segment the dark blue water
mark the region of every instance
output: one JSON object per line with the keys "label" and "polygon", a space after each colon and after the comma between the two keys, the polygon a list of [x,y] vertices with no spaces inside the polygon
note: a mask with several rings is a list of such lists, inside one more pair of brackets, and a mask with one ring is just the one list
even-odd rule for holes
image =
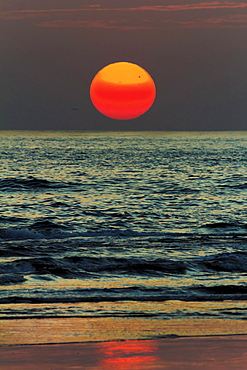
{"label": "dark blue water", "polygon": [[0,183],[0,318],[137,316],[166,318],[203,317],[246,319],[247,304],[247,218],[247,132],[194,133],[140,132],[2,132],[0,134],[0,152],[1,156]]}

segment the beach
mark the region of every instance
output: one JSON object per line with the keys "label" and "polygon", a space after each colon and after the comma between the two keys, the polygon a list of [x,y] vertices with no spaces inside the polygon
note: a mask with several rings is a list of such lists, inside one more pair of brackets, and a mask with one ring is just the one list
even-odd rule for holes
{"label": "beach", "polygon": [[0,195],[3,206],[0,218],[0,369],[100,369],[128,370],[163,369],[246,369],[247,301],[246,276],[247,272],[246,175],[246,132],[186,132],[16,132],[1,132],[2,166],[0,173]]}
{"label": "beach", "polygon": [[[0,369],[16,370],[23,369],[104,369],[137,370],[162,369],[245,369],[247,365],[247,323],[237,320],[158,320],[155,324],[155,320],[127,319],[73,319],[5,320],[1,322]],[[148,337],[148,331],[150,339],[140,339]]]}
{"label": "beach", "polygon": [[23,369],[31,370],[42,369],[86,369],[95,370],[97,369],[112,370],[116,369],[121,370],[175,369],[246,369],[247,365],[247,355],[246,351],[247,341],[247,336],[230,336],[220,337],[182,338],[172,339],[108,342],[69,344],[8,347],[0,349],[1,357],[1,362],[0,369],[16,370]]}

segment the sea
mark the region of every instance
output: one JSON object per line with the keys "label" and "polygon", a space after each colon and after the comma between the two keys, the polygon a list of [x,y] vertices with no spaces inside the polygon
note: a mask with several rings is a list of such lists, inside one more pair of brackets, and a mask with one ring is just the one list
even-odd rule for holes
{"label": "sea", "polygon": [[0,320],[36,318],[104,318],[108,317],[169,319],[206,318],[247,320],[247,132],[157,132],[31,131],[0,131]]}

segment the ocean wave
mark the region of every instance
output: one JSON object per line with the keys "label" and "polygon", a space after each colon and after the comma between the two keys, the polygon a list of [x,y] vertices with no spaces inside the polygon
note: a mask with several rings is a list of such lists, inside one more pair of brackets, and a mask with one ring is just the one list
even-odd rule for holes
{"label": "ocean wave", "polygon": [[224,301],[247,301],[247,285],[236,285],[228,284],[226,285],[201,286],[196,286],[190,289],[192,295],[188,294],[189,300],[194,301],[219,301],[217,302]]}
{"label": "ocean wave", "polygon": [[[74,225],[62,222],[58,219],[53,220],[53,217],[41,218],[36,221],[23,218],[5,218],[1,220],[2,226],[0,229],[0,240],[21,240],[56,239],[88,238],[92,237],[99,238],[107,237],[112,238],[148,238],[148,237],[160,239],[164,238],[164,241],[169,241],[169,238],[181,240],[181,238],[204,241],[211,240],[237,240],[243,239],[245,242],[247,237],[246,231],[247,225],[243,224],[224,222],[218,222],[203,225],[200,229],[198,227],[197,233],[185,232],[179,232],[172,230],[159,230],[151,229],[141,230],[135,229],[135,222],[129,229],[128,225],[121,222],[121,213],[116,213],[112,212],[109,217],[113,217],[115,221],[111,223],[106,219],[106,224],[102,223],[97,224],[88,222]],[[91,214],[100,218],[102,213],[99,211],[82,211],[80,215]],[[205,228],[212,229],[211,233],[205,234]],[[214,229],[217,231],[213,233]]]}
{"label": "ocean wave", "polygon": [[10,227],[0,228],[0,239],[7,240],[15,240],[46,239],[67,238],[73,236],[78,236],[78,233],[71,231],[65,226],[63,224],[45,219],[41,220],[43,219],[33,222],[27,227],[15,226]]}
{"label": "ocean wave", "polygon": [[10,274],[12,273],[4,274],[0,273],[0,284],[1,286],[8,285],[13,285],[22,283],[26,281],[26,280],[23,275],[18,274],[14,273]]}
{"label": "ocean wave", "polygon": [[125,258],[87,257],[73,256],[75,257],[53,258],[49,257],[37,258],[19,258],[15,260],[1,263],[0,274],[5,275],[4,280],[8,283],[7,275],[10,274],[9,283],[12,283],[12,274],[14,273],[21,277],[35,275],[48,275],[56,277],[61,277],[67,279],[92,277],[92,275],[101,275],[109,274],[113,275],[121,273],[121,275],[137,275],[156,276],[162,274],[184,274],[186,270],[184,263],[166,259],[154,260],[156,259],[147,260],[140,258]]}
{"label": "ocean wave", "polygon": [[119,258],[113,257],[109,258],[79,257],[75,256],[66,258],[66,261],[73,264],[76,268],[81,269],[88,272],[101,273],[113,273],[130,274],[141,275],[145,274],[149,275],[164,274],[184,274],[186,271],[185,263],[183,262],[166,259],[151,259],[149,260],[141,258]]}
{"label": "ocean wave", "polygon": [[218,296],[217,297],[217,299],[220,299],[220,297],[224,297],[224,300],[232,298],[230,297],[234,295],[236,300],[236,295],[241,295],[241,299],[243,299],[243,294],[246,300],[247,298],[247,286],[245,285],[214,285],[216,286],[212,286],[206,287],[208,286],[203,286],[195,288],[192,289],[195,289],[193,290],[202,293],[204,297],[206,295],[205,294]]}
{"label": "ocean wave", "polygon": [[0,228],[0,239],[7,240],[19,240],[42,239],[67,239],[83,237],[82,238],[96,237],[94,238],[107,237],[123,238],[130,237],[164,237],[171,236],[176,237],[177,234],[180,237],[184,234],[180,233],[149,231],[135,231],[131,229],[123,229],[120,227],[108,228],[96,229],[98,230],[91,229],[83,231],[78,231],[71,229],[67,226],[57,222],[47,220],[39,221],[35,222],[26,227],[21,227],[15,226],[3,228]]}
{"label": "ocean wave", "polygon": [[205,269],[220,272],[220,271],[225,272],[246,272],[247,274],[247,253],[241,252],[234,252],[232,253],[223,253],[211,256],[207,256],[202,259],[200,260],[202,261],[196,261],[198,262],[198,266],[205,270]]}
{"label": "ocean wave", "polygon": [[173,301],[196,302],[203,302],[241,301],[247,301],[247,285],[215,285],[213,286],[193,286],[189,287],[185,286],[175,287],[156,287],[134,286],[119,288],[89,288],[79,289],[56,290],[48,292],[41,290],[34,290],[30,289],[28,293],[22,290],[18,295],[15,290],[8,294],[3,294],[0,298],[0,304],[40,304],[79,303],[122,302],[126,301],[145,302],[162,302]]}
{"label": "ocean wave", "polygon": [[[144,258],[134,256],[118,257],[104,256],[93,256],[81,255],[83,244],[80,242],[80,248],[76,255],[70,256],[66,256],[66,250],[61,246],[56,246],[57,250],[51,249],[43,250],[41,246],[35,248],[23,251],[23,255],[6,258],[6,261],[1,263],[0,273],[2,284],[11,284],[34,275],[37,279],[41,278],[45,275],[50,279],[60,277],[64,279],[84,279],[96,277],[111,276],[120,276],[160,277],[172,275],[178,277],[183,275],[188,277],[199,274],[212,273],[222,274],[228,272],[236,274],[247,273],[247,253],[242,252],[222,253],[217,255],[191,258],[181,260],[169,258],[155,258],[151,256]],[[104,244],[98,244],[99,250],[97,254],[102,250],[102,254],[106,253]],[[89,249],[91,244],[85,243],[83,247],[87,246]],[[17,280],[13,279],[13,274],[17,275]],[[65,256],[61,257],[61,248]],[[92,246],[97,244],[96,242],[92,242]],[[33,257],[35,253],[38,257]],[[42,250],[43,256],[40,255]]]}
{"label": "ocean wave", "polygon": [[70,186],[76,184],[55,181],[51,181],[46,179],[37,178],[32,176],[28,176],[27,178],[9,177],[9,178],[0,179],[0,190],[2,191],[6,191],[10,192],[14,191],[27,190],[31,191],[35,190],[39,190],[55,188],[55,189]]}
{"label": "ocean wave", "polygon": [[0,221],[1,223],[5,223],[9,224],[7,223],[23,222],[24,219],[20,217],[12,216],[0,216]]}
{"label": "ocean wave", "polygon": [[232,180],[219,185],[220,188],[226,188],[238,190],[246,190],[247,188],[247,182],[237,182],[235,181],[239,179],[232,179]]}
{"label": "ocean wave", "polygon": [[60,229],[64,229],[68,228],[60,223],[59,224],[45,219],[46,220],[40,220],[35,222],[29,226],[29,229],[32,230],[43,230],[41,231],[48,230]]}
{"label": "ocean wave", "polygon": [[247,227],[247,225],[245,223],[241,223],[236,221],[232,222],[224,222],[217,221],[219,222],[208,223],[203,226],[209,229],[228,229],[239,228],[246,229]]}
{"label": "ocean wave", "polygon": [[3,229],[5,228],[0,229],[0,239],[9,240],[23,240],[36,239],[40,239],[45,238],[45,235],[41,233],[34,231],[36,230],[33,231],[28,228],[22,228],[14,227],[10,227],[10,228]]}

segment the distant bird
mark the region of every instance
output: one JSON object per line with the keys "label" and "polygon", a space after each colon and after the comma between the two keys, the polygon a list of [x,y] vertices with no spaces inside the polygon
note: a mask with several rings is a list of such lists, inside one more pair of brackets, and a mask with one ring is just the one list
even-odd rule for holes
{"label": "distant bird", "polygon": [[74,108],[71,109],[73,110],[78,110],[78,108],[76,107]]}

